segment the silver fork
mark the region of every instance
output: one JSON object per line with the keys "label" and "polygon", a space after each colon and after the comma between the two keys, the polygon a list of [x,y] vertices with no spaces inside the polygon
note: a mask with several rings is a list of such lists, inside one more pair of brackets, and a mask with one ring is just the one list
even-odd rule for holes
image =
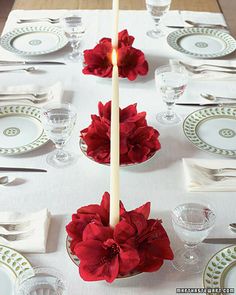
{"label": "silver fork", "polygon": [[20,68],[12,69],[0,70],[0,73],[11,72],[24,71],[30,73],[36,72],[38,70],[34,67],[28,67],[26,68]]}
{"label": "silver fork", "polygon": [[236,175],[234,176],[230,175],[232,176],[227,175],[225,176],[213,175],[209,175],[209,178],[212,180],[217,182],[227,180],[232,178],[236,179]]}
{"label": "silver fork", "polygon": [[207,64],[203,64],[196,66],[187,64],[181,61],[179,61],[180,64],[184,66],[190,70],[204,70],[208,67],[218,68],[222,69],[231,70],[235,70],[236,72],[236,67],[234,66],[223,66],[217,65]]}
{"label": "silver fork", "polygon": [[20,24],[32,22],[48,22],[52,24],[56,24],[60,22],[60,18],[39,18],[37,19],[19,19],[17,22],[17,24]]}
{"label": "silver fork", "polygon": [[199,170],[201,172],[208,173],[206,174],[212,175],[221,174],[225,172],[236,172],[236,168],[230,168],[226,167],[222,168],[215,169],[217,168],[208,168],[194,164],[193,163],[192,167]]}
{"label": "silver fork", "polygon": [[1,237],[9,241],[13,241],[22,240],[28,237],[32,234],[33,231],[28,231],[30,232],[15,234],[0,234],[0,238]]}
{"label": "silver fork", "polygon": [[44,97],[48,95],[48,93],[44,92],[46,93],[39,93],[33,92],[35,93],[31,92],[33,93],[28,92],[24,93],[23,92],[21,93],[9,93],[11,92],[7,93],[8,92],[4,93],[0,93],[0,97],[13,96],[13,97],[15,96],[19,97],[17,96],[31,96],[35,98],[40,98]]}
{"label": "silver fork", "polygon": [[32,102],[36,104],[39,103],[46,101],[48,97],[47,96],[43,96],[38,98],[36,98],[32,96],[30,97],[31,96],[26,97],[28,96],[20,96],[16,97],[15,95],[15,97],[9,96],[4,96],[4,98],[0,98],[0,102],[11,101],[21,101],[23,100]]}
{"label": "silver fork", "polygon": [[8,231],[19,231],[24,230],[30,225],[30,221],[25,221],[27,222],[24,222],[16,224],[1,224],[0,222],[0,229],[1,227]]}

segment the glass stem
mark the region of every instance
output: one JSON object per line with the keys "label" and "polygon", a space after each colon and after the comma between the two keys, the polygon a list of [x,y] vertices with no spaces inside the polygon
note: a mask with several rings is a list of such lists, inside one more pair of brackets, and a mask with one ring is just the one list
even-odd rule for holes
{"label": "glass stem", "polygon": [[184,260],[191,264],[192,263],[196,263],[197,260],[199,260],[197,254],[195,252],[196,245],[190,245],[186,244],[184,245],[186,252],[185,250],[184,256]]}
{"label": "glass stem", "polygon": [[170,120],[174,118],[175,114],[174,109],[173,111],[174,105],[174,103],[173,102],[169,103],[171,102],[166,102],[167,106],[166,118]]}
{"label": "glass stem", "polygon": [[63,145],[59,144],[56,145],[57,150],[56,155],[56,159],[59,161],[63,161],[67,159],[68,157],[68,153],[63,150]]}
{"label": "glass stem", "polygon": [[160,18],[154,18],[155,30],[153,31],[158,32],[160,32],[161,31],[160,26]]}

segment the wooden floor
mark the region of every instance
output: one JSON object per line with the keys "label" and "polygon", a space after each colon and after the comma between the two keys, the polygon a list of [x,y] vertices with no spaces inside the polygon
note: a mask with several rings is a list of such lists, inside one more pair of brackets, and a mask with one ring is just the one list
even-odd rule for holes
{"label": "wooden floor", "polygon": [[2,27],[3,28],[8,15],[11,10],[12,7],[14,3],[14,0],[0,0],[0,32],[2,31]]}
{"label": "wooden floor", "polygon": [[[15,0],[14,9],[110,9],[112,5],[112,0]],[[218,5],[217,0],[172,0],[171,9],[190,10],[197,11],[204,11],[219,12],[220,10]],[[145,9],[145,0],[120,0],[120,9],[135,9],[139,10],[141,9]]]}

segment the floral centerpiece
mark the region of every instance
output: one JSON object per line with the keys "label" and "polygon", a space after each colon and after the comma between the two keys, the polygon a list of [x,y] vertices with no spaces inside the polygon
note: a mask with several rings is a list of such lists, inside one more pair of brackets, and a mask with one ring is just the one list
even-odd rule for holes
{"label": "floral centerpiece", "polygon": [[79,208],[76,213],[72,215],[72,220],[66,227],[67,233],[71,239],[70,248],[73,253],[80,259],[79,272],[81,277],[86,281],[94,281],[105,280],[110,283],[119,277],[123,277],[134,273],[145,272],[153,272],[159,270],[165,260],[173,260],[173,253],[170,247],[170,242],[161,220],[155,219],[149,219],[150,209],[150,201],[140,207],[128,212],[120,201],[120,222],[113,228],[109,226],[109,218],[110,198],[109,193],[105,192],[102,198],[100,205],[94,204]]}
{"label": "floral centerpiece", "polygon": [[[129,35],[127,30],[122,30],[118,35],[118,46],[117,50],[119,77],[126,78],[132,81],[136,79],[138,75],[146,75],[148,71],[148,64],[142,51],[133,47],[134,37]],[[112,77],[112,70],[113,66],[112,61],[112,43],[111,38],[102,38],[99,42],[93,49],[85,50],[84,53],[84,62],[85,66],[82,73],[103,77]]]}
{"label": "floral centerpiece", "polygon": [[[125,108],[120,110],[120,164],[125,164],[140,163],[145,161],[151,157],[155,152],[161,148],[160,143],[158,139],[159,135],[158,131],[152,127],[147,125],[146,116],[146,112],[137,113],[137,104],[132,104]],[[87,155],[92,158],[97,162],[105,164],[110,162],[110,140],[111,100],[103,105],[100,101],[98,104],[98,115],[91,115],[92,122],[89,126],[81,131],[81,137],[87,146]]]}

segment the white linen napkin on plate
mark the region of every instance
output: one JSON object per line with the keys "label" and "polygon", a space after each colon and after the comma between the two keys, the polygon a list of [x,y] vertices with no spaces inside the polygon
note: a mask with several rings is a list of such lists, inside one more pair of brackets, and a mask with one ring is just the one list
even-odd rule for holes
{"label": "white linen napkin on plate", "polygon": [[[224,69],[209,67],[204,67],[205,72],[197,73],[193,73],[189,70],[187,70],[191,79],[202,80],[214,80],[212,81],[219,80],[236,80],[236,71],[235,69],[235,73],[228,73],[222,72],[220,71],[224,71]],[[203,60],[199,59],[195,60],[183,59],[179,60],[175,59],[171,59],[169,64],[175,65],[180,63],[178,62],[182,62],[188,64],[188,65],[197,66],[205,64],[210,65],[215,65],[231,67],[236,67],[236,61],[234,60],[209,60],[205,59]],[[213,70],[215,71],[210,71],[206,68]]]}
{"label": "white linen napkin on plate", "polygon": [[[50,213],[47,208],[37,212],[24,214],[16,212],[0,212],[0,244],[8,246],[21,252],[30,253],[45,253],[49,228],[50,224]],[[17,230],[11,230],[8,225],[12,225],[16,224],[18,225],[14,228]],[[13,235],[13,239],[8,239],[9,235]],[[14,237],[18,237],[16,241]]]}
{"label": "white linen napkin on plate", "polygon": [[46,100],[41,103],[35,104],[31,102],[26,100],[12,101],[0,101],[1,105],[12,104],[32,104],[36,106],[41,106],[48,103],[53,100],[54,101],[61,101],[63,94],[63,89],[62,84],[61,82],[57,82],[49,86],[45,87],[45,86],[34,84],[21,85],[7,86],[0,86],[0,94],[3,93],[15,93],[19,94],[23,93],[46,93],[47,95],[47,100]]}
{"label": "white linen napkin on plate", "polygon": [[[187,159],[183,159],[183,163],[185,176],[186,186],[188,191],[227,191],[231,191],[236,192],[236,178],[230,178],[223,180],[219,181],[215,181],[206,176],[208,174],[195,168],[194,165],[202,166],[203,167],[215,169],[226,167],[229,168],[236,168],[236,161],[228,160],[221,160],[197,159],[193,159],[189,158]],[[225,172],[222,174],[217,174],[222,176],[227,175],[236,175],[236,169],[235,172]]]}

